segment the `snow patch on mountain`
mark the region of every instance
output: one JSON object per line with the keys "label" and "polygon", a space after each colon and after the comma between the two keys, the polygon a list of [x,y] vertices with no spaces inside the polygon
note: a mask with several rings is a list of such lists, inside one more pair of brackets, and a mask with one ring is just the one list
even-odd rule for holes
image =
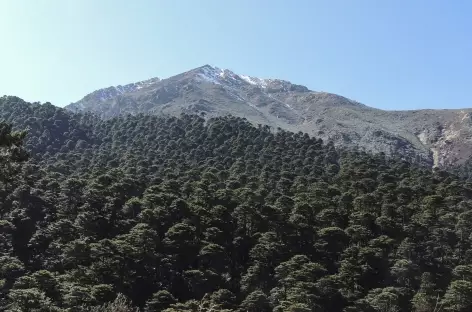
{"label": "snow patch on mountain", "polygon": [[244,75],[240,75],[241,79],[252,85],[258,86],[259,87],[263,89],[267,88],[268,82],[268,80],[255,77],[252,77]]}
{"label": "snow patch on mountain", "polygon": [[114,86],[103,89],[98,90],[86,96],[85,99],[89,98],[93,98],[99,101],[104,102],[108,100],[116,97],[116,96],[134,92],[141,89],[148,87],[160,81],[160,79],[156,77],[157,78],[152,78],[147,80],[135,83],[131,83],[126,85],[122,85]]}
{"label": "snow patch on mountain", "polygon": [[212,83],[220,85],[221,84],[220,80],[222,76],[223,72],[219,69],[208,66],[205,66],[201,68],[201,72],[197,74],[202,79]]}
{"label": "snow patch on mountain", "polygon": [[198,77],[204,80],[216,84],[221,85],[240,86],[243,82],[239,75],[236,74],[230,70],[211,66],[207,64],[199,69]]}
{"label": "snow patch on mountain", "polygon": [[[264,79],[250,76],[246,75],[242,75],[236,74],[230,70],[226,69],[222,69],[218,67],[214,67],[209,65],[206,65],[198,69],[197,76],[201,79],[205,81],[219,85],[234,87],[240,87],[250,85],[258,88],[263,91],[270,90],[289,91],[292,85],[290,82],[276,79]],[[306,87],[302,87],[307,90]]]}

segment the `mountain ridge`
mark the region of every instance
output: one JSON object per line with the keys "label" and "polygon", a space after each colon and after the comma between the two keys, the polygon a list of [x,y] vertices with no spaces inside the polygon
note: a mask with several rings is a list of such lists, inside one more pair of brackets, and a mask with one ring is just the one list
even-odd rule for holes
{"label": "mountain ridge", "polygon": [[416,110],[401,111],[397,110],[387,111],[371,107],[345,97],[336,94],[311,90],[304,86],[280,79],[266,79],[236,74],[231,70],[205,65],[165,79],[153,78],[137,83],[97,90],[64,108],[76,112],[92,112],[104,118],[110,118],[125,114],[150,114],[179,115],[183,113],[203,114],[208,117],[231,115],[245,118],[254,124],[262,124],[295,132],[301,131],[326,140],[332,140],[337,146],[358,147],[374,153],[400,154],[408,158],[419,158],[434,166],[448,166],[463,163],[472,153],[472,109]]}

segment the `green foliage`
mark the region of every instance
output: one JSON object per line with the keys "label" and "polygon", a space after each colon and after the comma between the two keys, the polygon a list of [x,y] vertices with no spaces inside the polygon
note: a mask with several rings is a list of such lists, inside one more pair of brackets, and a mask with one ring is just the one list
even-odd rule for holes
{"label": "green foliage", "polygon": [[422,167],[398,159],[356,151],[336,150],[331,142],[326,143],[305,134],[273,130],[266,126],[254,127],[245,120],[228,116],[206,120],[198,116],[184,115],[180,117],[132,116],[103,120],[89,114],[73,114],[48,104],[30,104],[14,97],[1,97],[0,103],[0,136],[1,164],[0,181],[0,309],[10,311],[69,311],[124,312],[139,311],[234,311],[242,312],[295,311],[418,311],[472,311],[472,185],[451,173]]}
{"label": "green foliage", "polygon": [[82,307],[83,311],[94,312],[139,312],[138,308],[133,307],[129,299],[124,296],[123,294],[119,293],[116,298],[112,301],[108,303],[106,303],[100,306],[92,307]]}

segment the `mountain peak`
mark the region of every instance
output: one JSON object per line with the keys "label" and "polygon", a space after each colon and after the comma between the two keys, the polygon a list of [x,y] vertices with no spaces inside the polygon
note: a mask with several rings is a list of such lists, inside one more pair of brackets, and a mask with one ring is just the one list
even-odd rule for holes
{"label": "mountain peak", "polygon": [[284,92],[293,91],[306,92],[310,91],[307,87],[294,84],[288,81],[279,79],[274,79],[260,78],[252,76],[237,74],[228,69],[223,69],[219,67],[207,64],[196,69],[195,70],[200,78],[209,82],[219,85],[226,83],[241,85],[245,85],[259,88],[263,90],[268,90]]}
{"label": "mountain peak", "polygon": [[[166,105],[174,101],[187,103],[194,101],[197,94],[184,93],[188,90],[203,89],[203,94],[198,95],[201,101],[214,96],[209,94],[213,86],[218,86],[224,90],[226,95],[240,103],[245,103],[254,108],[251,98],[258,95],[261,99],[254,98],[255,102],[277,102],[281,104],[284,100],[277,99],[283,94],[292,92],[299,93],[310,93],[309,89],[304,86],[292,84],[288,81],[277,79],[267,79],[244,75],[240,75],[230,70],[207,64],[181,74],[164,79],[154,78],[134,83],[109,87],[97,90],[87,95],[79,101],[65,107],[73,111],[89,111],[100,112],[100,114],[114,116],[125,112],[130,113],[136,111],[136,105],[140,109],[148,110],[163,109],[154,105],[159,102]],[[286,108],[290,108],[290,104],[283,104]],[[222,102],[228,100],[223,98]],[[190,99],[185,99],[186,95]],[[143,102],[148,104],[143,106]],[[111,109],[113,113],[107,111]]]}
{"label": "mountain peak", "polygon": [[208,65],[203,66],[198,68],[197,67],[196,72],[199,79],[218,85],[239,85],[243,83],[243,80],[236,74],[230,70],[226,69],[221,69],[221,68]]}
{"label": "mountain peak", "polygon": [[158,114],[162,115],[203,114],[208,117],[231,115],[247,119],[255,124],[264,124],[274,128],[306,132],[326,140],[333,140],[337,145],[348,146],[361,146],[373,152],[383,152],[390,155],[399,154],[411,157],[418,155],[440,166],[454,162],[458,159],[464,159],[463,155],[470,155],[472,151],[469,139],[472,135],[472,126],[467,123],[469,110],[462,112],[447,111],[443,112],[387,112],[371,108],[336,94],[310,91],[307,87],[297,85],[285,80],[260,78],[238,74],[230,70],[206,64],[202,66],[166,79],[154,78],[122,86],[109,87],[92,92],[76,103],[69,105],[65,108],[75,112],[92,112],[106,118],[127,114]]}

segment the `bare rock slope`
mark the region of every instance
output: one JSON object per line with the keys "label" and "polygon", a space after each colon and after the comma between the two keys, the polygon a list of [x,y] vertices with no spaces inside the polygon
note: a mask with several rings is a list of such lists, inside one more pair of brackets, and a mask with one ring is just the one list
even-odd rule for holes
{"label": "bare rock slope", "polygon": [[438,166],[446,166],[460,164],[472,155],[472,109],[454,110],[433,110],[387,111],[372,108],[338,95],[329,93],[312,91],[303,86],[277,79],[262,79],[236,74],[230,71],[206,65],[166,79],[155,78],[141,82],[98,90],[65,107],[74,112],[92,112],[108,118],[124,114],[156,114],[179,115],[183,113],[204,113],[209,117],[227,115],[232,115],[246,118],[255,124],[263,124],[292,131],[301,131],[326,140],[333,140],[337,146],[359,147],[375,153],[400,154],[407,158],[416,158]]}

